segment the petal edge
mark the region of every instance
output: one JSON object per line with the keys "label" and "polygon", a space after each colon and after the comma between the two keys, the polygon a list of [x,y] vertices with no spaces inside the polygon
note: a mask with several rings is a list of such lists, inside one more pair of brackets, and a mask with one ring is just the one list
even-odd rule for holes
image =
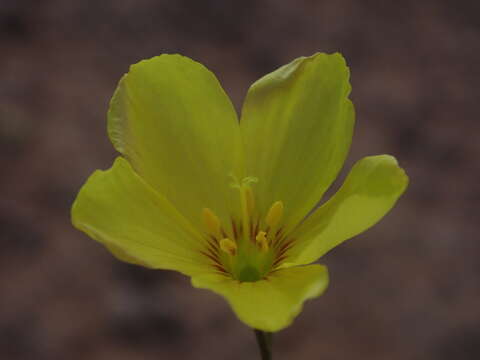
{"label": "petal edge", "polygon": [[229,202],[238,201],[229,185],[229,174],[233,173],[241,178],[242,158],[240,131],[237,115],[233,106],[214,74],[201,64],[183,56],[164,54],[140,62],[131,66],[129,72],[122,77],[111,100],[108,115],[108,133],[115,148],[127,158],[139,176],[166,198],[177,210],[198,228],[201,228],[201,210],[205,207],[212,208],[225,222],[234,207]]}
{"label": "petal edge", "polygon": [[309,265],[278,270],[269,276],[267,280],[262,280],[255,282],[241,282],[219,275],[196,276],[192,278],[192,285],[197,288],[209,289],[225,298],[241,321],[253,328],[265,331],[273,332],[278,331],[290,325],[294,319],[301,311],[305,301],[321,295],[328,286],[328,272],[326,267],[322,265]]}
{"label": "petal edge", "polygon": [[105,246],[118,258],[123,261],[152,268],[174,270],[181,272],[188,275],[194,274],[206,268],[206,261],[199,251],[202,245],[197,239],[193,228],[168,202],[145,183],[133,170],[127,160],[119,156],[109,170],[94,172],[80,190],[71,210],[72,222],[74,226]]}
{"label": "petal edge", "polygon": [[349,70],[343,57],[339,53],[332,54],[318,53],[313,56],[298,58],[256,81],[250,88],[245,100],[240,124],[246,155],[247,174],[258,178],[258,194],[266,195],[258,200],[261,212],[265,213],[274,201],[282,200],[285,206],[285,217],[288,227],[296,225],[309,213],[331,184],[342,167],[350,146],[354,123],[354,106],[348,98],[351,88],[349,81]]}
{"label": "petal edge", "polygon": [[363,158],[354,165],[342,186],[334,196],[317,210],[299,226],[294,235],[298,239],[298,243],[293,247],[290,262],[294,264],[305,264],[315,261],[330,250],[344,241],[366,230],[377,223],[393,206],[406,189],[409,181],[405,171],[399,167],[395,157],[388,155],[378,155]]}

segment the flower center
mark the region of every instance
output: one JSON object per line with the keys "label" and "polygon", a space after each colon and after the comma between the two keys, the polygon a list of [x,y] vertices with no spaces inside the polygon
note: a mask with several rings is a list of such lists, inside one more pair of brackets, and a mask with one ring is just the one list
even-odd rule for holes
{"label": "flower center", "polygon": [[239,190],[240,197],[241,215],[239,219],[232,218],[229,226],[222,226],[221,222],[215,213],[210,208],[204,208],[202,213],[207,235],[208,245],[206,251],[202,252],[211,261],[214,268],[221,273],[243,282],[254,282],[265,278],[273,271],[279,267],[286,257],[286,253],[290,248],[292,241],[285,236],[282,222],[284,207],[282,201],[274,202],[266,214],[260,214],[255,207],[255,199],[251,186],[251,182],[256,182],[256,178],[244,178],[241,183],[237,182],[231,185]]}

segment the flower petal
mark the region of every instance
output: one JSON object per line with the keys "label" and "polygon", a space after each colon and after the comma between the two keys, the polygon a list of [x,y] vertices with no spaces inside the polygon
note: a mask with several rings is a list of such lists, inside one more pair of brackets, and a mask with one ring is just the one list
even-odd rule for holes
{"label": "flower petal", "polygon": [[304,301],[321,295],[328,285],[328,272],[326,266],[316,265],[309,265],[278,270],[272,274],[265,280],[254,282],[240,282],[224,276],[215,274],[192,277],[192,285],[198,288],[209,289],[226,298],[239,319],[251,327],[265,331],[278,331],[290,325],[293,320],[301,311]]}
{"label": "flower petal", "polygon": [[364,158],[356,163],[350,172],[340,190],[327,202],[314,212],[295,232],[293,236],[298,239],[298,243],[293,247],[289,257],[289,262],[296,264],[305,264],[316,260],[331,249],[346,240],[368,229],[380,220],[393,206],[408,185],[408,178],[403,169],[399,167],[395,158],[388,155],[378,155]]}
{"label": "flower petal", "polygon": [[229,215],[229,197],[237,196],[228,185],[231,180],[228,175],[233,173],[241,177],[238,169],[240,165],[241,143],[238,119],[230,100],[224,92],[215,76],[202,65],[188,58],[178,55],[162,55],[132,65],[129,72],[121,79],[110,104],[108,116],[108,130],[110,138],[116,149],[128,159],[137,173],[177,208],[184,216],[197,225],[201,224],[201,210],[205,207],[211,208],[222,219]]}
{"label": "flower petal", "polygon": [[192,225],[188,224],[166,199],[159,195],[134,172],[127,160],[119,157],[108,171],[97,171],[92,174],[80,191],[72,207],[72,221],[75,227],[84,232],[94,239],[103,244],[116,256],[121,260],[154,268],[175,270],[188,275],[195,274],[208,268],[205,260],[199,251],[202,247],[202,243],[193,229]]}
{"label": "flower petal", "polygon": [[315,205],[336,177],[343,164],[351,142],[354,120],[354,111],[352,103],[348,98],[351,88],[349,81],[349,70],[340,54],[329,55],[320,53],[307,58],[299,58],[260,79],[252,85],[248,92],[242,112],[241,129],[246,152],[247,174],[258,178],[258,193],[262,195],[258,200],[261,210],[264,214],[274,201],[282,200],[285,206],[286,220],[290,225],[298,223]]}

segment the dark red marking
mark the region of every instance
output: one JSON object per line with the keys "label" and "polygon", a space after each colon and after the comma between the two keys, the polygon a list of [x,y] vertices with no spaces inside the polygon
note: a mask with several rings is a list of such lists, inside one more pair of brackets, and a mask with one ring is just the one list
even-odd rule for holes
{"label": "dark red marking", "polygon": [[278,249],[278,253],[283,253],[286,248],[291,246],[293,241],[291,239],[290,241],[284,242],[282,246]]}
{"label": "dark red marking", "polygon": [[255,234],[253,235],[258,234],[259,230],[259,224],[260,226],[259,221],[258,219],[255,225],[254,233]]}
{"label": "dark red marking", "polygon": [[227,271],[222,267],[217,265],[213,265],[213,267],[222,273],[227,274]]}
{"label": "dark red marking", "polygon": [[283,229],[283,227],[280,227],[277,231],[275,235],[277,238],[279,236]]}
{"label": "dark red marking", "polygon": [[218,265],[216,266],[220,266],[222,265],[219,259],[214,256],[211,255],[203,251],[200,251],[200,253],[207,257],[215,263],[217,265],[213,265],[215,266]]}
{"label": "dark red marking", "polygon": [[279,265],[279,263],[287,258],[287,256],[285,255],[283,256],[281,256],[274,261],[273,265],[274,267],[278,265]]}
{"label": "dark red marking", "polygon": [[233,233],[235,240],[238,238],[238,234],[236,225],[234,220],[232,218],[231,220]]}

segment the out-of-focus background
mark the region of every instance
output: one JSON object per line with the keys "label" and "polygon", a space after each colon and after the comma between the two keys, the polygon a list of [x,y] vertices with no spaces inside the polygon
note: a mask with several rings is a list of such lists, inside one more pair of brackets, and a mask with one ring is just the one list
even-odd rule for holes
{"label": "out-of-focus background", "polygon": [[136,61],[162,53],[181,53],[200,61],[215,72],[239,110],[249,83],[297,57],[319,51],[344,53],[351,69],[352,96],[357,112],[356,132],[346,169],[363,155],[393,153],[411,177],[410,188],[391,213],[376,227],[339,247],[322,259],[330,268],[331,286],[323,297],[307,303],[304,311],[290,327],[275,336],[276,359],[413,359],[480,359],[480,241],[479,236],[480,166],[478,65],[480,61],[480,7],[478,1],[310,1],[206,0],[146,1],[0,0],[0,360],[80,359],[256,359],[257,349],[251,331],[236,319],[224,300],[210,292],[192,289],[187,278],[172,272],[148,270],[118,262],[102,247],[71,227],[68,211],[79,188],[94,169],[110,167],[115,153],[107,138],[105,118],[108,102],[121,75]]}

